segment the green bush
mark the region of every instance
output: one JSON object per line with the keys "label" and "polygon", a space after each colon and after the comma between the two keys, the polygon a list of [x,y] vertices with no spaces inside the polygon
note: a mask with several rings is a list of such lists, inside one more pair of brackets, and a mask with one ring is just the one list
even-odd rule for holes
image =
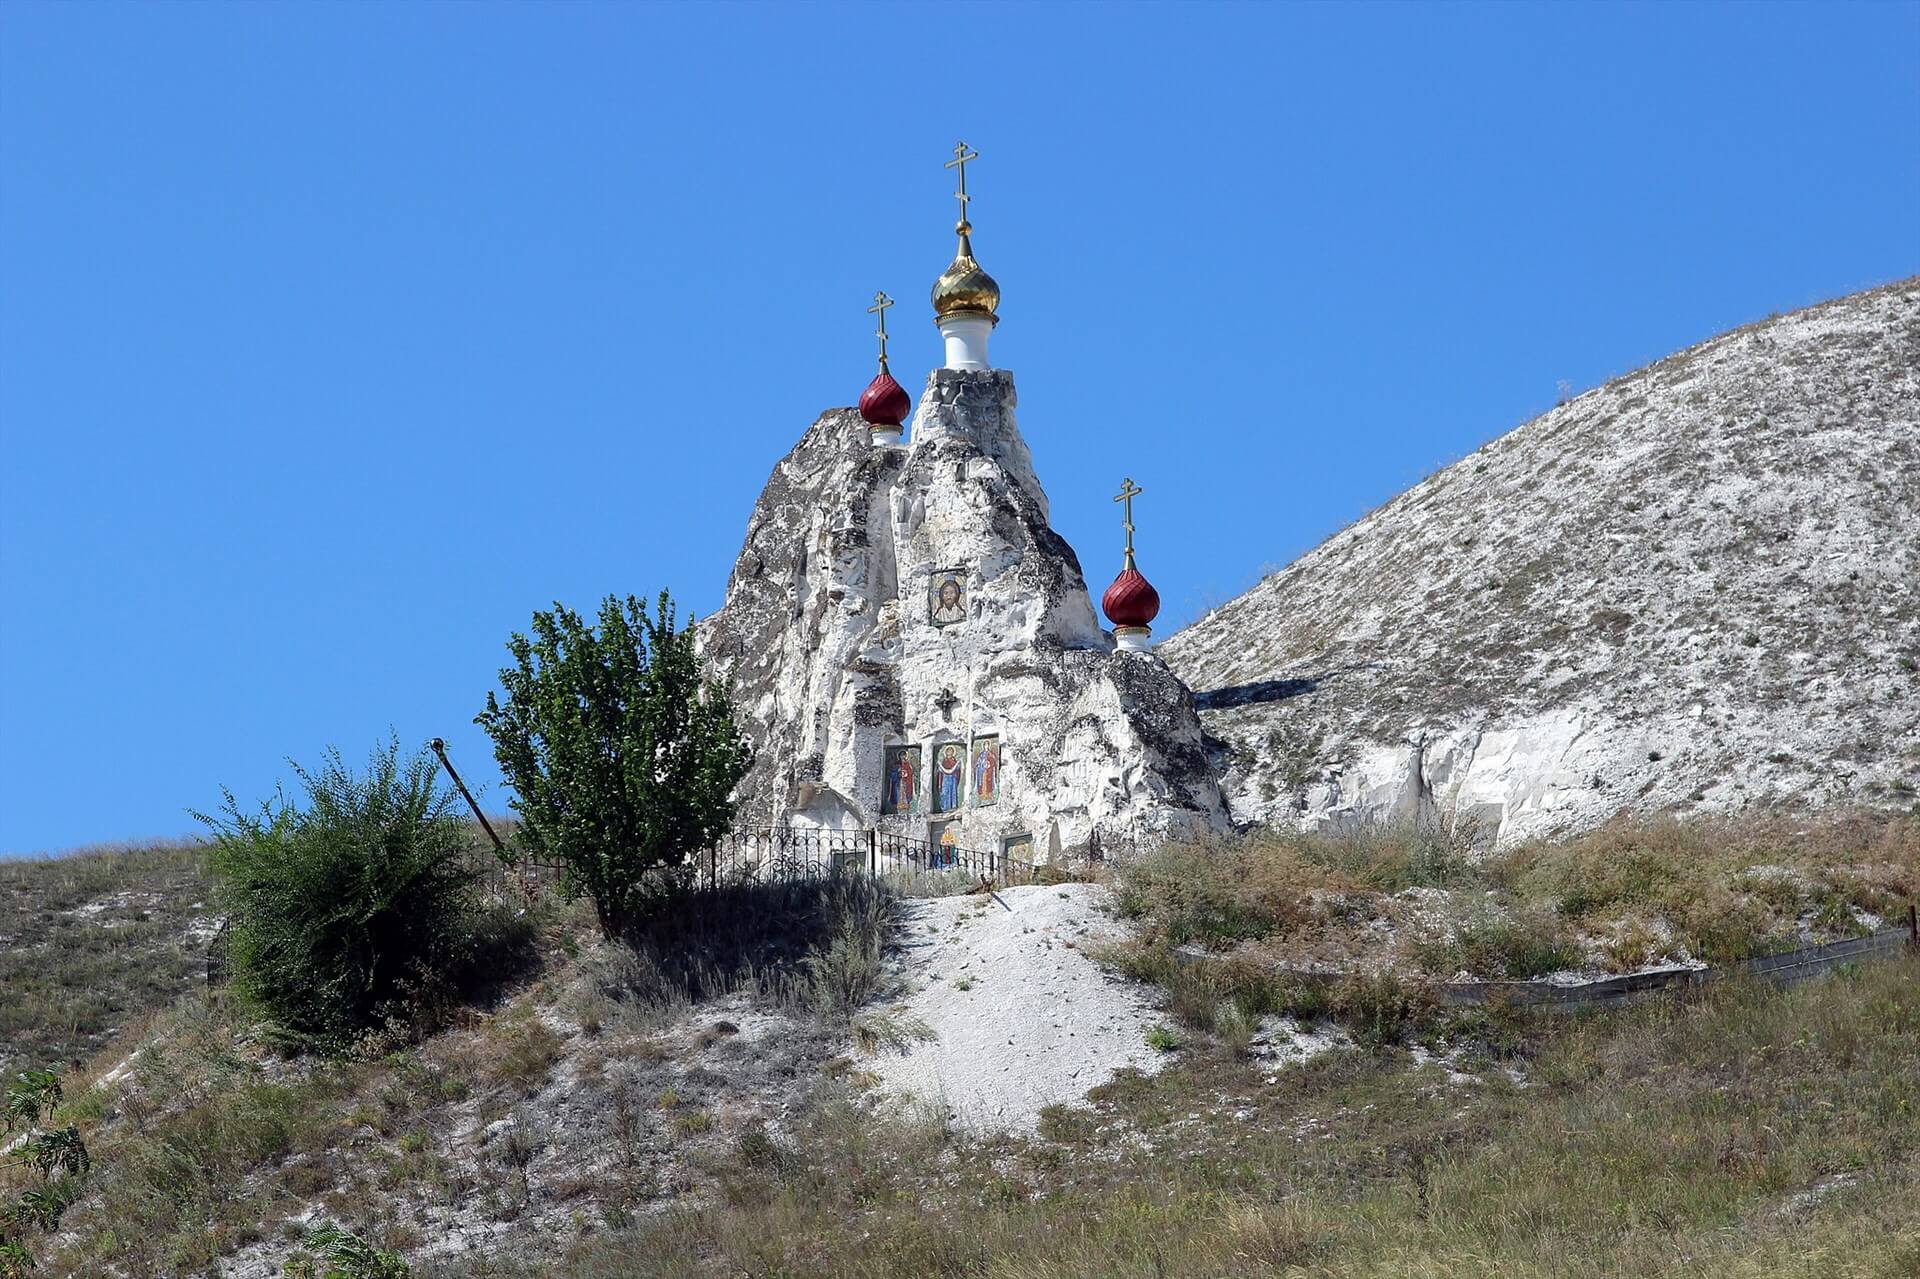
{"label": "green bush", "polygon": [[698,854],[728,829],[734,813],[732,791],[751,763],[751,750],[733,723],[728,685],[703,678],[690,629],[678,629],[668,596],[663,591],[651,618],[636,597],[609,597],[601,606],[598,631],[563,606],[533,615],[533,638],[515,633],[508,646],[516,665],[500,672],[505,702],[489,692],[485,711],[475,719],[494,740],[496,758],[516,794],[517,838],[528,853],[563,865],[565,892],[590,897],[602,930],[609,937],[623,935],[686,885]]}
{"label": "green bush", "polygon": [[329,1223],[309,1230],[304,1238],[305,1250],[290,1257],[283,1268],[284,1279],[408,1279],[411,1269],[399,1254],[376,1248],[357,1235]]}
{"label": "green bush", "polygon": [[242,812],[229,791],[220,816],[198,815],[215,833],[210,859],[229,918],[228,947],[237,987],[297,1040],[337,1049],[364,1031],[408,1012],[407,1005],[445,983],[466,958],[473,936],[476,871],[468,832],[453,814],[453,795],[437,786],[432,759],[424,752],[402,762],[396,740],[375,749],[367,776],[356,776],[332,749],[317,772],[293,765],[307,795],[305,809],[278,795],[255,813]]}

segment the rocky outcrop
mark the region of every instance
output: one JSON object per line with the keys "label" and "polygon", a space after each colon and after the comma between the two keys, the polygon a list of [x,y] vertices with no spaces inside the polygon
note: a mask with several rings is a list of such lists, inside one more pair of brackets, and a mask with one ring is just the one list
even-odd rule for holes
{"label": "rocky outcrop", "polygon": [[[931,822],[950,822],[962,847],[991,850],[1027,837],[1041,859],[1098,840],[1107,848],[1225,822],[1190,693],[1153,653],[1119,653],[1095,617],[1077,558],[1048,523],[1047,503],[1014,420],[1011,374],[941,370],[931,374],[906,447],[875,445],[857,412],[837,409],[822,416],[775,470],[755,507],[722,611],[701,626],[702,649],[712,666],[734,670],[737,707],[757,745],[756,763],[741,787],[743,825],[873,826],[924,837]],[[964,772],[941,792],[940,759],[955,750]],[[902,755],[912,788],[902,785]]]}
{"label": "rocky outcrop", "polygon": [[1735,810],[1752,804],[1859,802],[1912,805],[1920,772],[1920,280],[1911,280],[1726,334],[1577,398],[1445,469],[1166,642],[1161,652],[1198,694],[1238,819],[1326,825],[1396,818],[1469,819],[1503,839],[1592,824],[1624,808]]}

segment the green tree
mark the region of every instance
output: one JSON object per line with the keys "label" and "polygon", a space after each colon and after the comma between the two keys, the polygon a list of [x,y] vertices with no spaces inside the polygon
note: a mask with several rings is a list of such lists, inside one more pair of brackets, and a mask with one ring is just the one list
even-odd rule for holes
{"label": "green tree", "polygon": [[317,772],[292,764],[309,800],[303,809],[279,795],[255,812],[241,811],[229,791],[220,815],[196,814],[216,835],[209,857],[229,919],[228,944],[237,986],[294,1037],[337,1048],[402,1010],[404,1004],[450,977],[466,959],[473,940],[477,877],[471,833],[457,818],[452,794],[439,787],[433,760],[424,751],[402,761],[396,739],[374,749],[366,776],[357,776],[332,749]]}
{"label": "green tree", "polygon": [[497,760],[515,792],[520,844],[535,857],[559,862],[566,892],[591,898],[603,933],[620,936],[672,893],[684,888],[699,854],[729,827],[734,813],[733,789],[751,764],[751,749],[733,722],[729,682],[703,679],[691,629],[678,629],[669,596],[662,591],[652,617],[638,598],[609,596],[601,606],[597,630],[564,605],[533,615],[532,638],[516,633],[507,644],[515,665],[499,672],[506,700],[489,693],[485,711],[475,719],[493,738]]}

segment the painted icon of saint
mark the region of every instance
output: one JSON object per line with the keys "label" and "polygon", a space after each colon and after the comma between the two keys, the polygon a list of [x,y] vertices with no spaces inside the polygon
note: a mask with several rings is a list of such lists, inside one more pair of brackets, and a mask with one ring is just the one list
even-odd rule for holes
{"label": "painted icon of saint", "polygon": [[935,805],[936,811],[951,811],[959,808],[961,792],[962,752],[958,743],[950,743],[940,747],[936,760],[936,788]]}
{"label": "painted icon of saint", "polygon": [[912,811],[916,795],[917,769],[915,748],[897,748],[893,753],[893,759],[888,771],[886,801],[882,810],[891,813],[904,813]]}
{"label": "painted icon of saint", "polygon": [[999,759],[999,743],[996,737],[974,739],[973,798],[977,806],[989,805],[997,800],[997,779]]}
{"label": "painted icon of saint", "polygon": [[942,868],[952,868],[957,862],[957,836],[953,826],[950,822],[940,833],[936,865]]}
{"label": "painted icon of saint", "polygon": [[943,627],[957,624],[966,620],[964,586],[957,574],[939,574],[934,577],[930,595],[930,620],[935,627]]}

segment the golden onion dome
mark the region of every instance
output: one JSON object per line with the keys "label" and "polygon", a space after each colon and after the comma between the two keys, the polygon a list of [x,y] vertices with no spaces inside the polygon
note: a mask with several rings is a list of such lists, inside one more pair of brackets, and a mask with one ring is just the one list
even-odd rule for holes
{"label": "golden onion dome", "polygon": [[960,313],[983,313],[996,323],[1000,292],[997,283],[973,258],[969,236],[970,227],[963,222],[958,228],[960,239],[958,255],[938,279],[932,289],[932,302],[937,319]]}

